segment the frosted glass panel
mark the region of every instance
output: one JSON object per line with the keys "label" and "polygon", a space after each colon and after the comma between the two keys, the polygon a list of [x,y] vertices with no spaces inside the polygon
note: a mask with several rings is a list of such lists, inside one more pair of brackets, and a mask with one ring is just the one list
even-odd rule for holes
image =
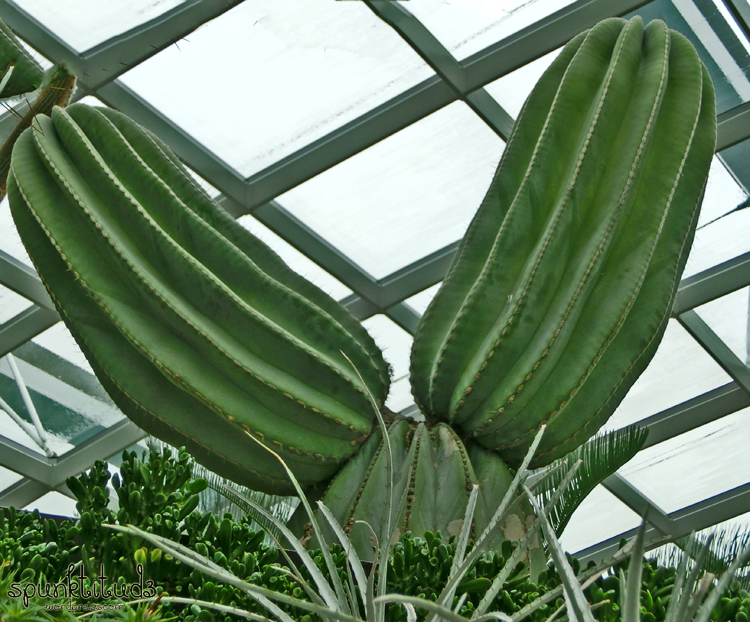
{"label": "frosted glass panel", "polygon": [[560,539],[564,549],[571,553],[575,553],[604,540],[618,535],[638,526],[641,521],[639,516],[601,486],[597,486],[578,508],[567,525]]}
{"label": "frosted glass panel", "polygon": [[53,326],[34,338],[32,341],[68,361],[80,368],[93,374],[93,370],[68,329],[63,322],[59,322]]}
{"label": "frosted glass panel", "polygon": [[488,187],[505,145],[465,104],[457,102],[414,124],[279,197],[278,202],[373,276],[379,279],[459,239],[464,233]]}
{"label": "frosted glass panel", "polygon": [[22,509],[29,511],[37,510],[41,513],[55,516],[72,517],[78,517],[76,506],[76,500],[68,497],[56,491],[51,491],[23,508]]}
{"label": "frosted glass panel", "polygon": [[513,118],[517,118],[526,99],[544,72],[559,54],[563,48],[559,48],[487,85],[485,89]]}
{"label": "frosted glass panel", "polygon": [[429,28],[432,32],[455,57],[461,60],[511,35],[541,19],[571,4],[573,0],[506,0],[501,2],[484,0],[462,0],[458,2],[447,0],[421,0],[417,2],[411,2],[405,7]]}
{"label": "frosted glass panel", "polygon": [[291,268],[312,282],[335,299],[340,300],[351,294],[351,290],[315,263],[250,215],[239,217],[238,222],[275,251],[285,262]]}
{"label": "frosted glass panel", "polygon": [[683,276],[685,278],[698,273],[750,251],[750,209],[744,209],[727,215],[697,231]]}
{"label": "frosted glass panel", "polygon": [[0,325],[8,321],[31,305],[30,301],[22,296],[5,287],[0,284]]}
{"label": "frosted glass panel", "polygon": [[720,158],[714,155],[709,173],[708,181],[702,205],[698,223],[698,230],[715,221],[733,210],[748,198],[745,192],[733,178]]}
{"label": "frosted glass panel", "polygon": [[376,315],[364,321],[363,324],[382,351],[385,359],[392,367],[391,381],[392,385],[386,404],[390,409],[397,412],[409,406],[413,401],[411,397],[408,379],[409,369],[409,359],[413,337],[384,315]]}
{"label": "frosted glass panel", "polygon": [[750,438],[750,409],[745,409],[639,452],[619,473],[666,512],[670,513],[744,484],[750,482],[750,453],[747,449]]}
{"label": "frosted glass panel", "polygon": [[78,51],[82,52],[108,39],[125,32],[160,15],[181,4],[185,0],[97,0],[15,0],[18,5]]}
{"label": "frosted glass panel", "polygon": [[631,424],[716,388],[732,380],[691,336],[674,320],[670,320],[663,340],[650,364],[633,386],[605,426],[606,430],[618,429]]}
{"label": "frosted glass panel", "polygon": [[2,231],[2,235],[0,235],[0,249],[19,260],[30,266],[31,261],[21,240],[12,217],[8,200],[6,196],[0,203],[0,231]]}
{"label": "frosted glass panel", "polygon": [[744,288],[696,308],[697,313],[726,344],[743,363],[747,364],[749,359],[748,344],[748,297],[750,293],[750,288]]}
{"label": "frosted glass panel", "polygon": [[[167,48],[121,77],[122,81],[247,178],[429,77],[433,72],[405,42],[361,2],[310,2],[306,0],[260,0],[245,2],[192,33],[187,44]],[[207,105],[206,94],[215,94],[215,103]]]}

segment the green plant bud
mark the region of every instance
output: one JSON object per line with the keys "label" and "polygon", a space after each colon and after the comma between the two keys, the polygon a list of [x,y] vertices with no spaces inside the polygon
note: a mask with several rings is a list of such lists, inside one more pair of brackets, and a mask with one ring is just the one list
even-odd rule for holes
{"label": "green plant bud", "polygon": [[36,576],[36,572],[33,568],[27,567],[21,572],[20,577],[20,582],[33,582]]}
{"label": "green plant bud", "polygon": [[73,477],[69,477],[66,481],[67,486],[79,502],[83,502],[88,496],[87,492],[85,488],[78,478]]}
{"label": "green plant bud", "polygon": [[198,496],[190,496],[180,510],[179,517],[181,521],[186,517],[198,507],[200,500]]}
{"label": "green plant bud", "polygon": [[194,494],[200,493],[208,487],[208,482],[203,479],[198,479],[190,482],[187,487],[190,492]]}
{"label": "green plant bud", "polygon": [[156,507],[160,507],[166,504],[167,499],[165,495],[162,493],[158,493],[154,496],[153,503]]}
{"label": "green plant bud", "polygon": [[160,561],[162,556],[162,552],[160,548],[156,548],[152,550],[150,554],[150,558],[151,562],[156,562]]}
{"label": "green plant bud", "polygon": [[517,120],[489,190],[458,249],[447,276],[421,320],[413,342],[411,377],[414,397],[428,418],[450,422],[462,433],[499,452],[509,466],[518,467],[542,423],[548,427],[531,467],[540,467],[564,455],[592,436],[606,421],[653,356],[669,320],[673,302],[691,244],[716,139],[714,91],[708,72],[689,41],[657,19],[644,28],[640,16],[629,20],[607,19],[570,41],[539,80]]}
{"label": "green plant bud", "polygon": [[147,560],[147,548],[143,547],[136,550],[134,554],[134,558],[137,564],[145,565]]}
{"label": "green plant bud", "polygon": [[141,509],[141,493],[137,490],[133,490],[128,497],[128,509],[131,515],[131,516],[135,517]]}

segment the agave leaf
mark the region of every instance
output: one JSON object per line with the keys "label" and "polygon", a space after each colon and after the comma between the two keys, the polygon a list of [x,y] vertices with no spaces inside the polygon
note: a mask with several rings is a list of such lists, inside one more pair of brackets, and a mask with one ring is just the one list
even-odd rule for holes
{"label": "agave leaf", "polygon": [[[479,489],[479,485],[474,485],[468,502],[464,519],[458,541],[456,545],[453,562],[449,576],[449,582],[458,572],[463,560],[471,529],[476,502],[478,497]],[[441,594],[437,602],[442,606],[447,607],[448,603],[452,603],[458,583],[453,583],[451,588],[446,587]],[[430,613],[424,622],[434,622],[437,613]]]}
{"label": "agave leaf", "polygon": [[6,73],[0,82],[0,97],[2,93],[11,77],[16,66],[11,65]]}
{"label": "agave leaf", "polygon": [[[553,466],[569,464],[581,459],[583,463],[575,479],[547,515],[558,537],[562,534],[572,515],[582,502],[595,487],[625,464],[641,449],[648,435],[648,430],[635,425],[598,436],[556,462]],[[542,504],[557,490],[564,476],[562,471],[556,470],[550,477],[538,483],[535,493]]]}
{"label": "agave leaf", "polygon": [[328,606],[335,610],[338,601],[330,586],[321,572],[306,550],[287,527],[270,514],[267,510],[250,499],[235,491],[233,492],[254,510],[266,519],[276,526],[293,547],[305,565],[319,590],[321,595]]}
{"label": "agave leaf", "polygon": [[541,525],[545,535],[550,553],[563,583],[569,613],[574,616],[580,622],[595,622],[590,610],[588,602],[576,577],[566,558],[561,545],[548,519],[537,503],[531,491],[524,489],[537,515],[541,520]]}
{"label": "agave leaf", "polygon": [[687,573],[688,555],[682,555],[680,561],[676,575],[675,582],[672,591],[672,595],[669,601],[668,607],[665,616],[664,622],[678,622],[677,616],[678,605],[681,600],[680,596],[682,592],[683,586],[686,580]]}
{"label": "agave leaf", "polygon": [[642,522],[637,533],[629,567],[625,590],[620,590],[624,597],[622,618],[623,622],[639,622],[640,618],[640,597],[646,529],[647,524],[646,520],[647,510]]}
{"label": "agave leaf", "polygon": [[690,600],[685,619],[687,621],[693,621],[695,618],[696,612],[711,588],[716,577],[712,573],[706,572],[701,579],[697,589]]}
{"label": "agave leaf", "polygon": [[482,534],[476,541],[473,548],[447,583],[438,601],[443,602],[443,594],[454,592],[457,586],[481,554],[485,544],[492,535],[507,511],[517,500],[516,493],[523,480],[526,479],[528,466],[533,457],[536,450],[543,437],[546,426],[542,424],[524,459],[498,508]]}
{"label": "agave leaf", "polygon": [[[365,597],[367,593],[367,580],[363,566],[355,549],[336,519],[327,507],[322,501],[318,501],[318,506],[320,510],[329,523],[340,543],[347,557],[351,571],[349,575],[353,574],[362,595]],[[352,611],[356,611],[356,601],[354,601],[351,608]],[[352,595],[354,593],[352,588]]]}
{"label": "agave leaf", "polygon": [[[123,604],[131,605],[141,603],[158,601],[161,603],[170,603],[192,605],[196,605],[200,607],[213,609],[259,622],[267,622],[269,618],[231,606],[218,603],[183,597],[158,596],[151,598],[146,598],[129,601]],[[96,610],[88,613],[78,616],[78,620],[97,613]]]}
{"label": "agave leaf", "polygon": [[[538,515],[532,526],[527,532],[525,536],[504,566],[481,601],[472,617],[472,619],[485,613],[496,597],[508,577],[524,554],[534,536],[540,527],[541,523],[541,519]],[[561,483],[558,489],[549,500],[543,511],[546,513],[548,509],[554,505],[575,476],[581,464],[580,460],[570,468]]]}
{"label": "agave leaf", "polygon": [[289,615],[268,599],[278,600],[287,604],[298,605],[303,608],[308,604],[243,581],[237,577],[206,558],[196,553],[189,548],[165,538],[143,531],[132,525],[123,526],[115,525],[103,525],[111,529],[140,537],[154,544],[179,561],[209,576],[241,589],[276,616],[282,622],[294,622]]}
{"label": "agave leaf", "polygon": [[719,580],[714,589],[709,595],[698,614],[695,622],[708,622],[709,619],[722,594],[729,585],[738,569],[744,565],[750,558],[750,545],[746,545],[744,549],[735,559]]}
{"label": "agave leaf", "polygon": [[[449,622],[466,622],[466,618],[455,613],[449,609],[434,602],[424,599],[416,597],[396,594],[390,594],[376,598],[375,602],[380,605],[384,605],[390,603],[410,604],[416,607],[425,609],[432,613],[436,614],[442,620]],[[512,622],[511,618],[504,614],[499,612],[494,612],[477,619],[477,622],[484,622],[488,620],[500,620],[504,622]]]}

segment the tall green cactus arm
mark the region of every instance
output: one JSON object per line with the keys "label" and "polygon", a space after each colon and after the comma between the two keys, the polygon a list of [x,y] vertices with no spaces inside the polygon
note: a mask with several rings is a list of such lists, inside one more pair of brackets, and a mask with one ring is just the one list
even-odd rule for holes
{"label": "tall green cactus arm", "polygon": [[[193,182],[163,144],[121,114],[75,105],[38,118],[41,131],[25,131],[13,152],[9,189],[12,214],[29,252],[58,308],[105,387],[125,413],[145,429],[171,443],[185,444],[204,465],[235,481],[271,493],[288,493],[291,489],[276,461],[244,435],[249,433],[275,449],[290,465],[301,483],[311,485],[329,478],[357,449],[371,431],[373,414],[366,391],[370,390],[382,404],[388,389],[381,353],[363,329],[347,330],[355,321],[333,302],[309,285],[310,297],[295,290],[296,279],[272,252],[221,211]],[[345,357],[355,362],[364,379],[364,386]]]}
{"label": "tall green cactus arm", "polygon": [[41,85],[43,77],[43,70],[36,60],[28,53],[7,25],[0,19],[0,81],[12,69],[12,74],[0,95],[3,99],[34,91]]}
{"label": "tall green cactus arm", "polygon": [[64,107],[68,105],[76,85],[76,76],[74,70],[64,61],[48,70],[41,78],[42,85],[38,96],[30,106],[27,112],[22,116],[0,148],[0,200],[5,197],[7,189],[7,178],[11,161],[12,151],[19,136],[27,129],[33,126],[36,115],[41,114],[49,115],[55,106]]}
{"label": "tall green cactus arm", "polygon": [[533,90],[517,123],[491,187],[471,226],[449,275],[424,317],[411,354],[414,395],[428,416],[449,421],[487,447],[498,450],[511,466],[520,461],[541,423],[549,425],[533,466],[542,466],[580,445],[606,421],[653,355],[664,330],[689,248],[715,142],[716,129],[713,86],[696,52],[686,39],[656,20],[644,28],[639,17],[629,20],[607,19],[569,43]]}

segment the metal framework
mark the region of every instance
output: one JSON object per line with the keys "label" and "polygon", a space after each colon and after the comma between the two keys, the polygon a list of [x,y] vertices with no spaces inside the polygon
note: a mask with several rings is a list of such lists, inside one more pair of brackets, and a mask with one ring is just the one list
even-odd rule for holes
{"label": "metal framework", "polygon": [[[580,0],[460,62],[401,4],[388,0],[364,0],[368,7],[395,30],[436,73],[432,77],[246,179],[116,78],[242,1],[208,2],[189,0],[154,19],[80,54],[10,0],[0,0],[0,16],[28,43],[49,59],[68,58],[80,76],[77,98],[92,94],[158,134],[187,164],[221,192],[218,203],[235,218],[249,213],[355,292],[341,302],[361,320],[382,312],[412,335],[420,316],[404,300],[443,280],[458,243],[451,244],[379,280],[375,278],[292,215],[274,199],[281,194],[455,101],[464,101],[497,135],[506,140],[514,120],[483,88],[491,82],[564,44],[574,35],[608,16],[625,15],[647,4],[649,0]],[[695,313],[694,308],[750,284],[750,252],[682,281],[672,314],[732,378],[733,382],[646,419],[649,447],[750,405],[750,371]],[[0,494],[0,505],[23,506],[51,490],[65,491],[64,480],[90,466],[96,458],[106,458],[135,443],[144,433],[125,420],[94,436],[60,458],[51,460],[0,436],[0,465],[19,473],[24,478]],[[624,478],[614,474],[603,485],[639,515],[648,508],[650,545],[687,534],[750,510],[750,484],[668,515]],[[7,354],[60,320],[36,273],[0,250],[0,283],[30,300],[33,306],[0,326],[0,356]],[[748,102],[718,116],[718,152],[750,139],[750,106]],[[750,12],[746,0],[726,0],[744,32],[749,34]],[[619,536],[580,553],[584,561],[602,557],[618,543]],[[8,112],[0,118],[0,127],[16,122]]]}

